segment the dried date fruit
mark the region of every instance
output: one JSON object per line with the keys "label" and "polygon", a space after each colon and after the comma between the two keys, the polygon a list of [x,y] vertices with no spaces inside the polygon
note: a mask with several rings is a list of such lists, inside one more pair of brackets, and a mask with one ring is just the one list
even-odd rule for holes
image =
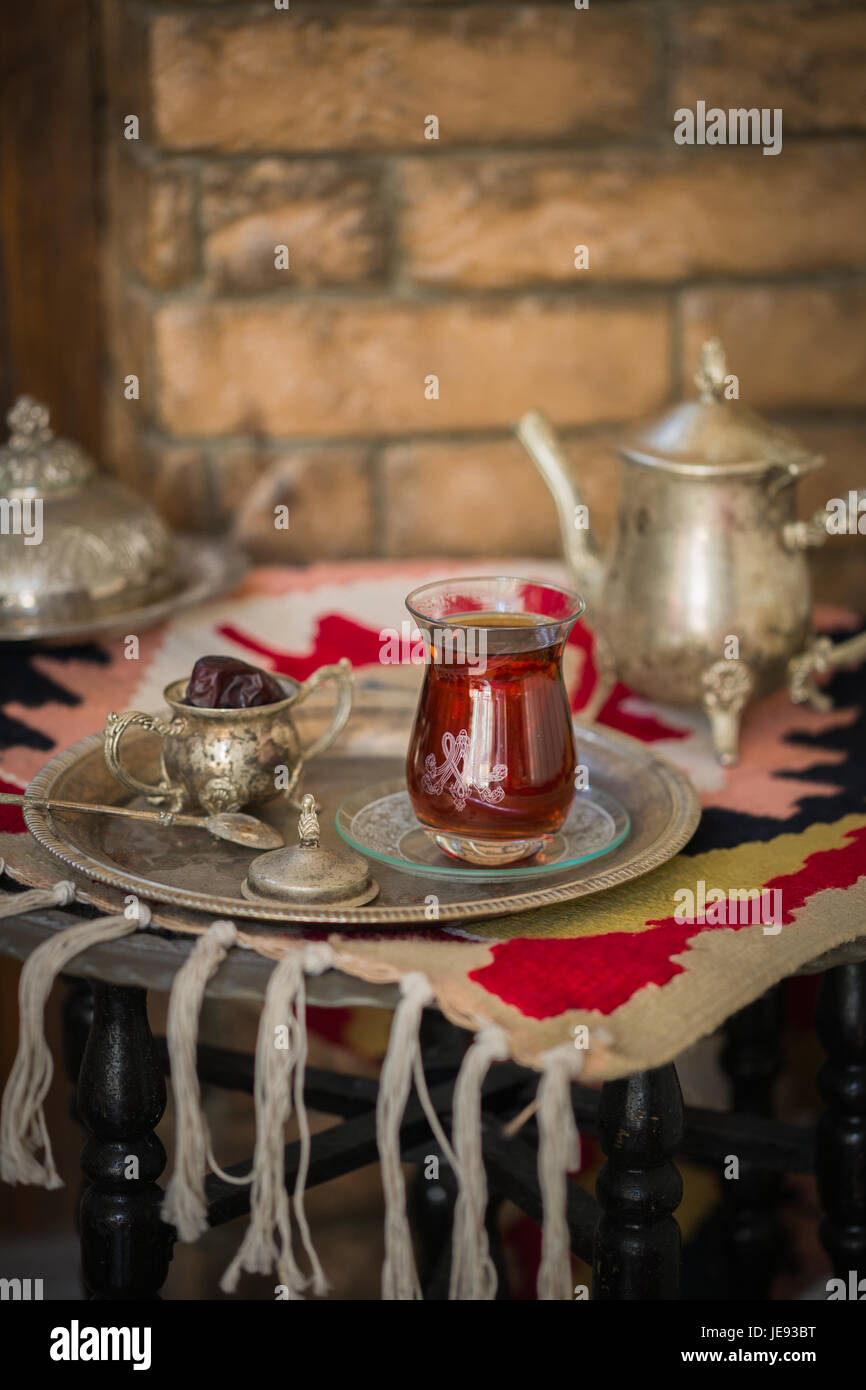
{"label": "dried date fruit", "polygon": [[237,658],[226,656],[204,656],[195,663],[187,688],[184,703],[202,708],[239,709],[255,707],[283,700],[287,696],[272,675]]}

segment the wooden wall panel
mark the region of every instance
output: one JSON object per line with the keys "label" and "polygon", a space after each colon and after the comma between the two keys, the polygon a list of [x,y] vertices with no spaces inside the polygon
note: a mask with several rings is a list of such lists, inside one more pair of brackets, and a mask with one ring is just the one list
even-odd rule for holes
{"label": "wooden wall panel", "polygon": [[51,4],[8,5],[2,27],[0,55],[0,411],[4,412],[17,394],[25,391],[46,400],[58,431],[76,438],[98,455],[100,448],[101,321],[98,272],[98,183],[100,96],[97,11],[88,0],[51,0]]}

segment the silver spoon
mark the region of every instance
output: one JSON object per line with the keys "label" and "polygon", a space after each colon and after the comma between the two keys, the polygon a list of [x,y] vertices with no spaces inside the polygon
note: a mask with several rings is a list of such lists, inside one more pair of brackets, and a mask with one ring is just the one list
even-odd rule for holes
{"label": "silver spoon", "polygon": [[107,805],[59,800],[24,794],[0,793],[0,804],[43,807],[125,817],[142,821],[156,822],[163,826],[180,825],[204,829],[217,838],[257,849],[280,848],[285,841],[276,829],[251,815],[238,812],[224,812],[206,816],[197,816],[166,811],[150,811]]}

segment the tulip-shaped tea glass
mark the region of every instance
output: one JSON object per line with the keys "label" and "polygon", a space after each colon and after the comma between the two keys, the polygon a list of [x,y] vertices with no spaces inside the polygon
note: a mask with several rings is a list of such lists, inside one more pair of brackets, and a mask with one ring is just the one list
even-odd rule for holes
{"label": "tulip-shaped tea glass", "polygon": [[576,749],[562,672],[562,655],[570,630],[585,608],[581,597],[554,585],[515,578],[497,577],[447,580],[415,589],[405,601],[424,641],[425,675],[407,758],[407,786],[413,809],[424,828],[445,853],[477,865],[501,866],[536,854],[563,825],[575,791]]}

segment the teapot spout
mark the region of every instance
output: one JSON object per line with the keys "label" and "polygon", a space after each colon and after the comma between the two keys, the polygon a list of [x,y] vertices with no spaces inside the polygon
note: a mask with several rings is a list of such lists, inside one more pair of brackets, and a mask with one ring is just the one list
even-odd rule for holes
{"label": "teapot spout", "polygon": [[519,420],[515,428],[518,437],[532,458],[552,494],[558,517],[565,556],[574,586],[590,599],[600,595],[603,579],[603,565],[596,540],[587,522],[588,512],[583,503],[558,439],[547,417],[541,411],[530,411]]}

